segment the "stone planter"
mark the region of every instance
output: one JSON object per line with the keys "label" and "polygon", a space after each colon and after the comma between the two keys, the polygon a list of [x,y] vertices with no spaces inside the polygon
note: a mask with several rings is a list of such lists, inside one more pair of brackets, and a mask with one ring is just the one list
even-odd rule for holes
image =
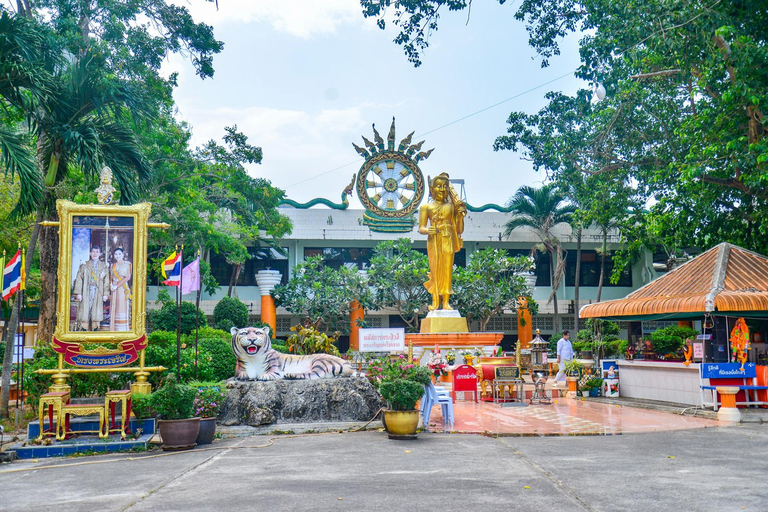
{"label": "stone planter", "polygon": [[419,410],[385,410],[383,414],[382,421],[390,439],[415,439],[417,436],[417,431],[420,415]]}
{"label": "stone planter", "polygon": [[216,420],[215,416],[210,418],[201,418],[200,423],[199,432],[197,436],[196,443],[198,445],[202,445],[211,444],[214,438],[216,430]]}
{"label": "stone planter", "polygon": [[185,450],[192,448],[196,445],[196,439],[198,435],[200,426],[200,418],[189,418],[180,420],[160,420],[158,426],[163,443],[162,448],[167,451]]}

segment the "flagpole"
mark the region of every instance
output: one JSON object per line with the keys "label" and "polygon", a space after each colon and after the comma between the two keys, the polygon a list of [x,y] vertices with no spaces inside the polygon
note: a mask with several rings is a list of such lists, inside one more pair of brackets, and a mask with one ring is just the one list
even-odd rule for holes
{"label": "flagpole", "polygon": [[20,380],[21,384],[20,389],[22,416],[23,421],[24,393],[24,352],[25,331],[24,318],[25,306],[26,284],[26,263],[25,259],[26,253],[25,249],[22,249],[21,283],[21,295],[20,318],[22,339],[21,346],[21,367],[20,372],[21,376]]}
{"label": "flagpole", "polygon": [[[16,428],[19,424],[19,405],[20,397],[21,367],[23,344],[22,346],[17,354],[16,361],[17,366],[16,375],[16,403],[15,418],[14,422]],[[16,301],[21,301],[20,306],[21,315],[23,315],[23,291],[21,288],[16,296]],[[17,346],[18,338],[18,332],[14,334],[13,344],[15,348]],[[19,251],[20,249],[20,242],[19,244]],[[22,335],[22,341],[23,339],[23,333]],[[18,331],[17,327],[16,331]],[[20,279],[21,281],[21,274]]]}
{"label": "flagpole", "polygon": [[180,309],[181,297],[180,293],[181,285],[181,280],[183,264],[183,245],[182,243],[181,252],[179,255],[179,282],[176,289],[177,320],[176,332],[177,336],[176,367],[177,381],[181,381],[180,374],[180,352],[181,348],[180,333]]}
{"label": "flagpole", "polygon": [[[198,377],[198,351],[199,329],[199,311],[201,288],[201,277],[198,270],[198,285],[196,295],[196,318],[195,341],[195,369],[194,373],[195,379],[196,381]],[[200,250],[198,250],[198,269],[199,271],[199,266]]]}

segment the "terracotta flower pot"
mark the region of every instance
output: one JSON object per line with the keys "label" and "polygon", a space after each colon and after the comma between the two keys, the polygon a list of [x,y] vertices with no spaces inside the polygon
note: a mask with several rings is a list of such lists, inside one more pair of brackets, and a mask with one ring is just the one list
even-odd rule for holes
{"label": "terracotta flower pot", "polygon": [[162,448],[167,451],[191,449],[195,446],[200,427],[200,418],[190,418],[181,420],[160,420],[158,426],[163,443]]}
{"label": "terracotta flower pot", "polygon": [[417,410],[385,410],[382,419],[385,428],[389,435],[389,439],[412,439],[416,438],[420,412]]}
{"label": "terracotta flower pot", "polygon": [[201,418],[199,432],[196,441],[197,445],[211,444],[213,440],[216,430],[216,417],[211,417],[209,418]]}

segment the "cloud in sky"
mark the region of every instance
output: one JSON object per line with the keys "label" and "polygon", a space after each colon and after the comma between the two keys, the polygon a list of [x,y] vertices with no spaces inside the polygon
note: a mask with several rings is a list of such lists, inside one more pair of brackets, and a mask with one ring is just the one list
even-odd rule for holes
{"label": "cloud in sky", "polygon": [[[191,2],[176,0],[177,4],[186,6],[196,19],[217,26],[232,23],[248,24],[253,23],[267,23],[276,31],[307,39],[320,34],[334,34],[339,26],[347,22],[361,25],[365,23],[359,1],[353,0],[220,0],[218,12],[214,3],[195,1]],[[372,27],[374,22],[370,21]]]}

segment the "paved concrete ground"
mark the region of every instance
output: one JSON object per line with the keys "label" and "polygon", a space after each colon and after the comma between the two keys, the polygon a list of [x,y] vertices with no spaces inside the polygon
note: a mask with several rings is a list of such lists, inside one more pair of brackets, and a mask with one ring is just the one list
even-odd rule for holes
{"label": "paved concrete ground", "polygon": [[133,455],[109,455],[76,459],[21,461],[0,466],[0,509],[5,510],[85,510],[130,511],[158,510],[299,511],[425,510],[436,511],[543,511],[570,510],[607,511],[768,511],[768,427],[756,424],[729,427],[604,436],[520,437],[495,438],[469,434],[421,433],[416,441],[392,441],[381,431],[284,436],[253,436],[216,441],[212,447],[168,455],[162,452]]}

